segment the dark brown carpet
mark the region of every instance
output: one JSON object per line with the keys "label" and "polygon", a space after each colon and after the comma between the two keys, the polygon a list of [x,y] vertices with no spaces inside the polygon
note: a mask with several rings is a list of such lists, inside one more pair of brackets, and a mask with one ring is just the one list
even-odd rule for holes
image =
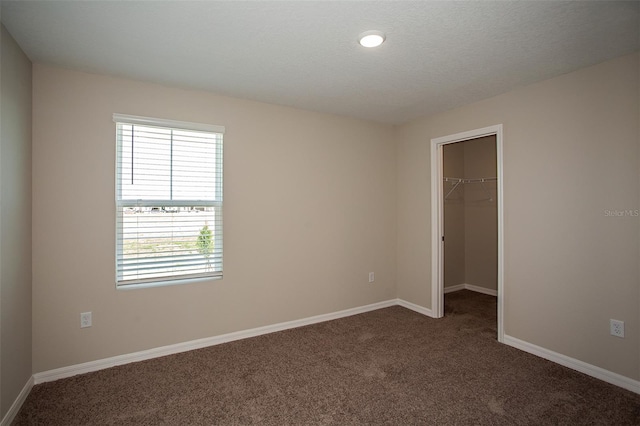
{"label": "dark brown carpet", "polygon": [[496,298],[461,290],[446,296],[446,318],[434,320],[400,307],[393,307],[342,319],[109,369],[35,386],[13,424],[71,425],[78,424],[223,424],[255,424],[278,425],[335,424],[542,425],[600,424],[605,425],[640,424],[640,396],[499,343],[496,339]]}

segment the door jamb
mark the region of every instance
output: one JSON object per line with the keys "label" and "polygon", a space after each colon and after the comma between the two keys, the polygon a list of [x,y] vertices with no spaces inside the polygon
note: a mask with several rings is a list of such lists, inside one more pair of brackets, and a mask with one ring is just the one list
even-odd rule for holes
{"label": "door jamb", "polygon": [[498,341],[503,343],[504,337],[504,241],[503,186],[503,124],[496,125],[455,134],[431,139],[431,212],[432,268],[432,292],[431,297],[432,305],[431,309],[433,317],[440,318],[444,315],[444,224],[443,211],[444,207],[443,198],[443,145],[488,136],[495,135],[496,139],[497,181],[496,185],[497,193],[497,236],[498,240],[497,267],[497,317]]}

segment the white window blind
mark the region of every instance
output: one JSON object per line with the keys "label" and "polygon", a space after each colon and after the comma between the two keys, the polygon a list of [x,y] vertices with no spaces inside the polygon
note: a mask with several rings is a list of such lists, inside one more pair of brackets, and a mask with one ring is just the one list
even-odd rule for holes
{"label": "white window blind", "polygon": [[200,124],[114,114],[117,132],[116,209],[116,274],[118,286],[163,282],[193,278],[222,277],[223,243],[222,237],[223,175],[223,127]]}

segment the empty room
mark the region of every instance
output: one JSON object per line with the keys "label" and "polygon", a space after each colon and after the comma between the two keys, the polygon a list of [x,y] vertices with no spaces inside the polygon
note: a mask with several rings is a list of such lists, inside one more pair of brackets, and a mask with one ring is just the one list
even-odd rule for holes
{"label": "empty room", "polygon": [[493,424],[640,424],[640,3],[633,1],[474,2],[460,1],[0,1],[0,425],[172,424]]}

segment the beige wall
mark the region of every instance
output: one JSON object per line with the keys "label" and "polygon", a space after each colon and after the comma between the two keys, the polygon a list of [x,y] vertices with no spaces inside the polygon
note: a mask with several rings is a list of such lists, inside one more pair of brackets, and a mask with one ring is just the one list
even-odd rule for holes
{"label": "beige wall", "polygon": [[3,26],[1,26],[0,119],[0,306],[0,420],[5,415],[31,376],[32,366],[31,242],[31,63]]}
{"label": "beige wall", "polygon": [[[34,372],[42,371],[151,348],[327,313],[396,298],[395,146],[392,127],[366,122],[151,84],[34,65],[33,156],[33,294]],[[135,290],[116,290],[114,267],[114,213],[115,128],[111,114],[118,113],[226,125],[225,143],[224,280],[203,283]],[[93,328],[79,329],[79,313],[93,311]],[[375,283],[368,284],[369,271],[375,272]]]}
{"label": "beige wall", "polygon": [[[465,184],[460,184],[453,189],[455,184],[444,182],[443,187],[445,196],[449,194],[443,205],[445,242],[444,247],[444,288],[465,284]],[[454,143],[443,146],[443,175],[447,177],[464,178],[465,160],[465,143]]]}
{"label": "beige wall", "polygon": [[[640,376],[639,329],[639,217],[606,215],[606,211],[639,209],[639,56],[633,54],[513,91],[503,95],[410,123],[399,128],[397,156],[398,176],[398,297],[431,308],[430,192],[429,179],[430,173],[429,140],[433,138],[497,124],[504,124],[504,146],[505,334],[637,380]],[[609,335],[609,318],[626,321],[627,336],[624,340]]]}
{"label": "beige wall", "polygon": [[[465,283],[491,290],[497,290],[497,209],[496,182],[488,182],[484,184],[472,183],[465,185],[464,209],[465,247]],[[462,143],[464,150],[464,178],[473,179],[487,177],[496,177],[497,172],[496,157],[496,136],[489,136]]]}

